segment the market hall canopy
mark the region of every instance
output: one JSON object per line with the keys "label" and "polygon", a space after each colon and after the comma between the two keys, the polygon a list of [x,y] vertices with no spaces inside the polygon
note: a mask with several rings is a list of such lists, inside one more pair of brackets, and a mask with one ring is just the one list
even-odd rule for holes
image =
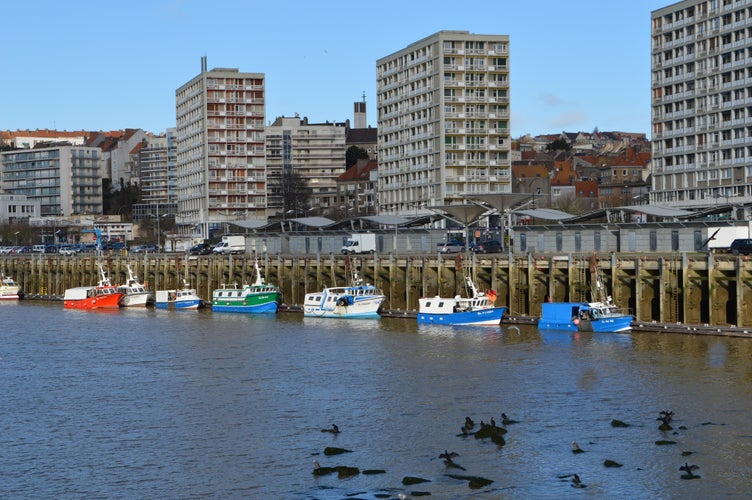
{"label": "market hall canopy", "polygon": [[482,194],[473,196],[468,199],[477,200],[487,204],[495,209],[500,213],[503,213],[524,202],[532,198],[533,194],[523,193],[497,193],[495,194]]}
{"label": "market hall canopy", "polygon": [[453,220],[466,227],[480,218],[480,216],[489,211],[487,207],[474,203],[469,204],[455,205],[447,205],[428,207],[429,210],[436,211],[441,211],[446,213],[445,217]]}

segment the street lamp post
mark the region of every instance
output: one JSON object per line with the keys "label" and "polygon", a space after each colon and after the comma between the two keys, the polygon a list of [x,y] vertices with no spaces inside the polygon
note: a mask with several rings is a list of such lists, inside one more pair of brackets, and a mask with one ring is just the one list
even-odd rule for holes
{"label": "street lamp post", "polygon": [[14,233],[15,239],[15,245],[16,247],[19,246],[18,239],[18,237],[20,233],[21,232],[17,231]]}

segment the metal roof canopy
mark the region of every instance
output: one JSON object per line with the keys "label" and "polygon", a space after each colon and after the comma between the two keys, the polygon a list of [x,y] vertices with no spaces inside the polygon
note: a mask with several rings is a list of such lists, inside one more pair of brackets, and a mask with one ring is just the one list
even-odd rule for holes
{"label": "metal roof canopy", "polygon": [[576,218],[576,216],[562,211],[551,209],[542,209],[537,209],[517,210],[513,213],[526,215],[534,218],[546,220],[557,220],[562,221]]}
{"label": "metal roof canopy", "polygon": [[390,215],[379,215],[375,216],[365,216],[360,218],[380,225],[399,226],[408,224],[411,220],[407,218],[398,216]]}
{"label": "metal roof canopy", "polygon": [[619,207],[615,207],[614,210],[621,210],[644,213],[648,215],[659,217],[685,217],[693,215],[693,212],[681,209],[659,205],[652,205],[635,205]]}
{"label": "metal roof canopy", "polygon": [[227,223],[246,229],[259,229],[273,226],[276,223],[271,223],[267,220],[253,219],[246,219],[248,220],[243,220],[227,221]]}
{"label": "metal roof canopy", "polygon": [[475,203],[470,204],[454,205],[447,205],[431,207],[426,207],[429,209],[435,211],[439,210],[447,213],[449,215],[442,215],[445,217],[460,223],[464,226],[468,226],[473,222],[478,220],[480,216],[490,210],[486,207]]}
{"label": "metal roof canopy", "polygon": [[325,217],[317,216],[312,217],[308,217],[288,219],[286,220],[293,222],[306,226],[318,228],[323,228],[335,224],[335,221]]}
{"label": "metal roof canopy", "polygon": [[495,209],[502,213],[513,208],[513,207],[533,198],[533,194],[519,193],[498,193],[496,194],[487,194],[475,195],[468,199],[478,200],[489,205]]}

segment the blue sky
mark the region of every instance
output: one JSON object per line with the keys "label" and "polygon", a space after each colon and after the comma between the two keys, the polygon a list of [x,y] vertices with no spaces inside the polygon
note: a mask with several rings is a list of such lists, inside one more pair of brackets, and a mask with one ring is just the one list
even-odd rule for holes
{"label": "blue sky", "polygon": [[3,50],[0,84],[0,130],[55,128],[59,130],[103,130],[139,128],[158,133],[175,124],[175,90],[199,73],[201,56],[207,56],[209,69],[222,66],[266,74],[267,120],[298,113],[313,122],[353,120],[353,103],[366,95],[369,125],[376,126],[375,62],[379,59],[440,30],[464,30],[481,34],[505,34],[510,36],[512,136],[595,129],[650,133],[650,13],[673,2],[650,0],[611,1],[593,0],[520,2],[513,0],[470,3],[384,0],[373,2],[331,1],[234,1],[162,0],[119,2],[29,0],[6,2],[1,9]]}

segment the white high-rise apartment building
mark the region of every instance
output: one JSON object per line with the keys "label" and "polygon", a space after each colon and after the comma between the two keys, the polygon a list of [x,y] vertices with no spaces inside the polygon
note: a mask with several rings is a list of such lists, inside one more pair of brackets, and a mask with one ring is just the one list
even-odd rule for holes
{"label": "white high-rise apartment building", "polygon": [[377,61],[377,93],[379,161],[378,204],[381,213],[409,215],[424,212],[426,207],[459,203],[478,194],[511,192],[509,81],[509,37],[505,35],[482,35],[461,31],[441,31]]}
{"label": "white high-rise apartment building", "polygon": [[752,0],[686,0],[652,12],[652,185],[651,202],[689,208],[725,204],[737,205],[752,202]]}
{"label": "white high-rise apartment building", "polygon": [[227,221],[253,218],[266,219],[266,187],[264,141],[265,111],[265,75],[261,73],[242,73],[233,68],[217,68],[207,71],[206,58],[202,58],[201,73],[176,91],[177,130],[177,160],[176,191],[177,211],[176,224],[181,232],[208,237],[210,229],[226,226]]}
{"label": "white high-rise apartment building", "polygon": [[[336,206],[336,180],[345,170],[345,154],[346,122],[309,123],[307,118],[293,117],[279,117],[266,128],[267,172],[267,201],[270,214],[276,213],[288,218],[315,215],[326,215],[333,216],[337,213],[346,213],[347,207]],[[305,184],[310,193],[307,206],[299,200],[286,199],[283,184],[289,181],[291,173],[295,173]],[[292,214],[282,212],[294,209]]]}

